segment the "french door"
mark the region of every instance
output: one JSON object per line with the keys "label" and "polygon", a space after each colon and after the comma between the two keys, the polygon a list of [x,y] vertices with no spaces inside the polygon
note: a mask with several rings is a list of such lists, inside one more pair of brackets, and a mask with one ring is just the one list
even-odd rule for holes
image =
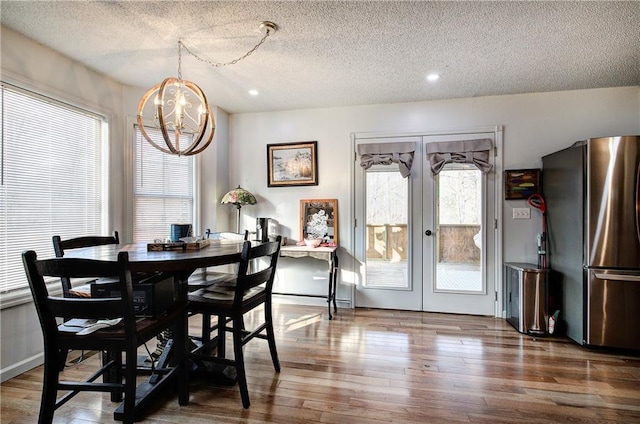
{"label": "french door", "polygon": [[[423,311],[485,315],[495,315],[497,297],[495,257],[496,224],[495,213],[495,167],[485,175],[474,164],[458,163],[446,164],[438,174],[434,176],[427,158],[423,155],[423,178],[422,233],[423,273],[422,277]],[[423,151],[428,143],[467,140],[479,138],[493,138],[493,134],[463,134],[428,136],[423,137]],[[489,160],[493,166],[494,158],[492,154]]]}
{"label": "french door", "polygon": [[447,164],[437,176],[432,174],[425,152],[427,143],[478,138],[495,138],[495,132],[482,133],[368,138],[355,138],[355,143],[382,143],[416,141],[416,149],[411,174],[403,179],[396,165],[375,165],[365,170],[356,164],[354,182],[356,226],[354,236],[359,279],[356,285],[355,307],[364,307],[489,315],[495,315],[497,270],[495,254],[496,245],[495,170],[483,175],[473,164]]}
{"label": "french door", "polygon": [[[366,170],[356,165],[355,178],[356,212],[355,247],[359,268],[359,282],[356,287],[355,307],[366,307],[411,310],[421,310],[422,306],[421,261],[420,248],[415,248],[414,241],[419,233],[413,217],[419,215],[420,203],[414,200],[421,191],[420,166],[414,164],[414,170],[406,179],[401,176],[397,164],[385,165],[375,165]],[[421,141],[419,136],[413,137],[397,137],[356,140],[368,143],[394,143],[415,142],[418,149]],[[415,151],[414,163],[419,156],[419,152]]]}

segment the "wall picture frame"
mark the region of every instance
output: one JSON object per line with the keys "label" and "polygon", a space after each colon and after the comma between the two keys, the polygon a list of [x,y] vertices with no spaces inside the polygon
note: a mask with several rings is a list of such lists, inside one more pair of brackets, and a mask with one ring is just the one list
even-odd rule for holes
{"label": "wall picture frame", "polygon": [[541,186],[541,173],[540,169],[519,169],[517,170],[505,170],[505,200],[526,200],[533,194],[539,194]]}
{"label": "wall picture frame", "polygon": [[317,141],[305,141],[307,142],[287,143],[267,144],[267,157],[268,187],[307,186],[318,185],[317,146]]}

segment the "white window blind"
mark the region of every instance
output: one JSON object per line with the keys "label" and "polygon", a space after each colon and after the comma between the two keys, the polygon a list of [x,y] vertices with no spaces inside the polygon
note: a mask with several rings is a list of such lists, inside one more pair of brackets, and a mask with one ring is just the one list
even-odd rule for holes
{"label": "white window blind", "polygon": [[103,164],[103,126],[105,122],[102,117],[66,104],[25,91],[3,83],[1,88],[0,187],[0,293],[5,293],[28,285],[20,254],[26,250],[35,250],[40,257],[53,257],[52,236],[59,235],[64,238],[86,235],[102,234],[106,218],[103,214],[105,201],[103,184],[107,169]]}
{"label": "white window blind", "polygon": [[[194,210],[194,161],[193,156],[180,156],[163,153],[146,141],[136,125],[134,133],[135,158],[134,167],[134,185],[133,236],[134,242],[151,242],[157,239],[164,239],[169,236],[170,224],[193,224]],[[160,131],[152,128],[147,128],[147,132],[157,144],[164,144]]]}

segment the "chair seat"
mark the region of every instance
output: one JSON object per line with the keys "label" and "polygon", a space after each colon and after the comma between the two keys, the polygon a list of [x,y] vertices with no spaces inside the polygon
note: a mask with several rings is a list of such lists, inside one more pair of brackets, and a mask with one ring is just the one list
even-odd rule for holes
{"label": "chair seat", "polygon": [[[195,274],[189,277],[187,285],[188,285],[188,291],[192,292],[196,290],[210,286],[214,284],[230,281],[236,282],[237,276],[235,272],[212,271],[210,267],[208,270],[204,269],[201,273]],[[207,239],[218,240],[248,240],[248,231],[246,230],[242,233],[220,232],[212,232],[207,228]]]}
{"label": "chair seat", "polygon": [[191,292],[204,288],[209,287],[215,284],[235,284],[237,277],[235,273],[215,272],[207,272],[206,274],[202,274],[195,276],[190,277],[188,280],[188,291]]}
{"label": "chair seat", "polygon": [[[233,302],[235,294],[235,287],[231,286],[217,285],[217,284],[206,288],[200,289],[189,294],[188,299],[192,307],[196,307],[199,302],[205,304],[208,309],[214,308],[229,309],[233,306]],[[265,288],[261,286],[248,289],[243,296],[243,302],[247,302],[251,299],[265,293]]]}
{"label": "chair seat", "polygon": [[[97,330],[89,334],[83,335],[76,335],[83,328],[77,328],[77,331],[60,331],[65,329],[63,324],[59,325],[58,338],[59,346],[63,348],[82,350],[98,350],[106,346],[117,350],[128,343],[124,326],[122,322],[114,326]],[[154,338],[165,329],[178,320],[183,312],[182,308],[177,308],[159,317],[153,318],[136,319],[136,344],[140,345]]]}

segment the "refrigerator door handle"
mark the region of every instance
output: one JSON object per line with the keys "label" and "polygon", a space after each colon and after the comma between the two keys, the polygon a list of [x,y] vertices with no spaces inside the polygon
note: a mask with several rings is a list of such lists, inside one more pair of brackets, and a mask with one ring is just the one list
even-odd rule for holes
{"label": "refrigerator door handle", "polygon": [[607,273],[602,273],[594,272],[595,277],[601,280],[623,281],[636,282],[640,282],[640,275],[617,274]]}

